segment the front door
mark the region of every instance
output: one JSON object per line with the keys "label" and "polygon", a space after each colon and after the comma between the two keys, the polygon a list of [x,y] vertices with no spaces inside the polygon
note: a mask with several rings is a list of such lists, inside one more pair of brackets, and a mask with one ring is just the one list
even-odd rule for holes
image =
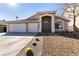
{"label": "front door", "polygon": [[43,17],[42,20],[42,32],[47,33],[51,32],[51,17],[50,17],[46,16],[48,17]]}

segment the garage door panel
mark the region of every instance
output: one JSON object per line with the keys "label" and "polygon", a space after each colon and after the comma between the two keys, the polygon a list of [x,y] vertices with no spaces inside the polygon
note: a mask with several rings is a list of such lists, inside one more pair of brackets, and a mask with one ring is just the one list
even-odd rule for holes
{"label": "garage door panel", "polygon": [[28,32],[38,32],[38,23],[28,23]]}
{"label": "garage door panel", "polygon": [[9,24],[9,32],[26,32],[26,24]]}

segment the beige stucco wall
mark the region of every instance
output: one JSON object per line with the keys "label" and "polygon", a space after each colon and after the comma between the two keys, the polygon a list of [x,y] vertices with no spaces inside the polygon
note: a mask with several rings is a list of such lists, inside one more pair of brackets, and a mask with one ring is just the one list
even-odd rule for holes
{"label": "beige stucco wall", "polygon": [[79,16],[77,17],[76,18],[76,23],[77,31],[79,31]]}
{"label": "beige stucco wall", "polygon": [[55,31],[55,15],[53,13],[52,18],[51,28],[51,32],[54,33]]}
{"label": "beige stucco wall", "polygon": [[73,26],[73,19],[69,19],[70,21],[69,23],[68,21],[67,29],[68,31],[73,32],[74,31]]}
{"label": "beige stucco wall", "polygon": [[[73,14],[65,12],[63,15],[63,17],[69,20],[70,20],[70,21],[66,23],[66,30],[70,31],[71,32],[75,31],[73,29],[73,19],[72,18],[74,17],[71,16],[69,16]],[[69,17],[73,17],[71,18]]]}
{"label": "beige stucco wall", "polygon": [[[73,24],[74,20],[73,22],[73,19],[70,19],[70,22],[68,24],[68,31],[74,31]],[[79,16],[77,16],[76,19],[76,23],[75,24],[77,29],[75,30],[79,31]]]}

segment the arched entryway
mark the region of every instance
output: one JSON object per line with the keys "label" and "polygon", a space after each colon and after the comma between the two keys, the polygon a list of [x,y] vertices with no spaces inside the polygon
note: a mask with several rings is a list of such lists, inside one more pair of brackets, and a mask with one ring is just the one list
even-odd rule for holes
{"label": "arched entryway", "polygon": [[50,33],[51,31],[51,21],[52,17],[50,16],[44,16],[41,18],[42,22],[42,32]]}

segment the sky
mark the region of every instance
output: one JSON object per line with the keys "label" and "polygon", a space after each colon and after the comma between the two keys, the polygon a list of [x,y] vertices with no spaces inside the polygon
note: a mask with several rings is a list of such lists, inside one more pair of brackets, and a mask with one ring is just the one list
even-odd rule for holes
{"label": "sky", "polygon": [[61,12],[64,6],[64,4],[58,3],[19,3],[15,4],[7,3],[0,3],[0,18],[1,20],[5,20],[9,21],[17,19],[16,18],[17,15],[19,18],[20,19],[24,19],[29,17],[35,14],[36,12],[41,11],[46,11],[57,10],[56,14],[59,15],[61,15]]}

